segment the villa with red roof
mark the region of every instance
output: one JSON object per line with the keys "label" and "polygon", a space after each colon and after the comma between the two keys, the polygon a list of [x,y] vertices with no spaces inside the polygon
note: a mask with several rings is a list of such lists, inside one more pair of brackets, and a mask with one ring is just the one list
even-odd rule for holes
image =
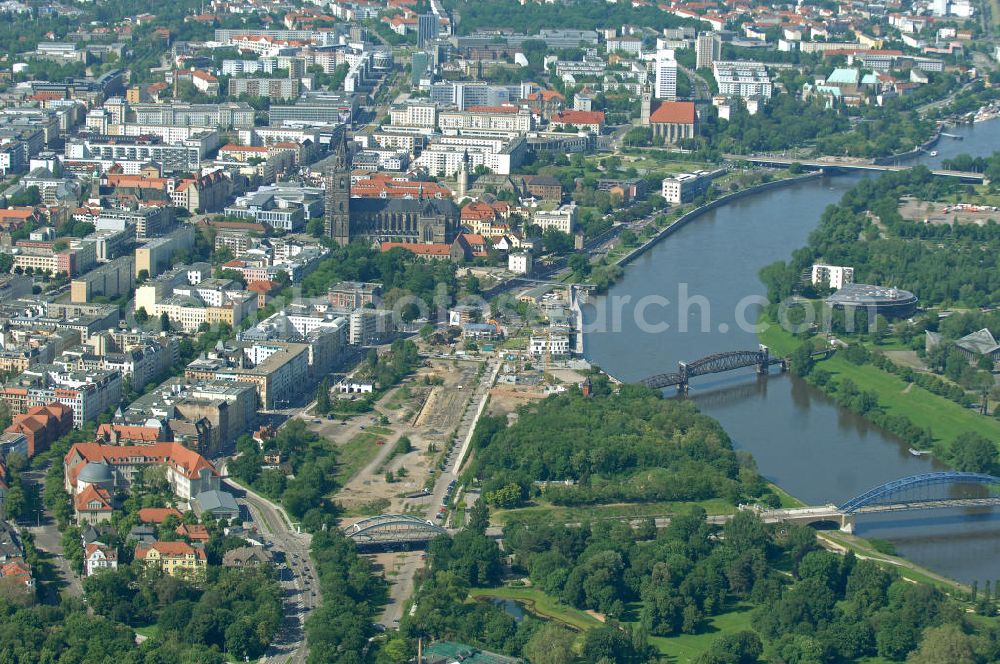
{"label": "villa with red roof", "polygon": [[19,558],[15,558],[0,566],[0,578],[13,578],[23,583],[25,587],[30,589],[34,587],[34,580],[31,572],[31,568],[26,562]]}
{"label": "villa with red roof", "polygon": [[207,567],[207,558],[204,550],[182,541],[158,541],[146,546],[142,545],[136,546],[134,559],[143,562],[148,568],[156,568],[171,576],[199,576],[204,573]]}
{"label": "villa with red roof", "polygon": [[74,497],[74,508],[76,520],[79,525],[90,524],[97,524],[103,522],[110,521],[113,509],[112,499],[108,490],[93,484],[87,484],[83,490]]}

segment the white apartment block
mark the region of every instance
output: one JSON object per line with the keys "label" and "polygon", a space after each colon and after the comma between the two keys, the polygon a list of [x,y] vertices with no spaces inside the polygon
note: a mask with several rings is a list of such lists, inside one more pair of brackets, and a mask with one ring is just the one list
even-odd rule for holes
{"label": "white apartment block", "polygon": [[438,117],[438,125],[442,132],[447,133],[465,129],[516,132],[521,133],[531,131],[533,127],[532,114],[528,109],[519,109],[513,106],[496,108],[486,111],[461,111],[441,112]]}
{"label": "white apartment block", "polygon": [[689,202],[708,189],[712,180],[712,173],[705,171],[697,171],[693,173],[681,173],[663,180],[661,194],[667,202],[675,205]]}
{"label": "white apartment block", "polygon": [[838,266],[818,264],[813,264],[811,271],[811,283],[814,285],[823,285],[833,289],[839,290],[845,286],[854,283],[854,268],[846,266]]}
{"label": "white apartment block", "polygon": [[658,52],[654,62],[655,70],[655,83],[654,94],[656,98],[671,100],[676,99],[677,93],[677,78],[678,66],[672,50],[666,50]]}
{"label": "white apartment block", "polygon": [[151,161],[161,164],[164,171],[180,171],[189,172],[198,170],[203,157],[205,146],[197,137],[170,144],[137,138],[121,140],[110,138],[95,137],[68,141],[65,147],[65,160],[99,163],[104,172],[116,163],[121,164],[126,174],[138,174],[142,165]]}
{"label": "white apartment block", "polygon": [[136,137],[153,135],[161,138],[163,142],[168,144],[183,143],[193,146],[198,146],[202,151],[202,155],[220,146],[221,139],[218,132],[200,127],[177,125],[121,124],[111,124],[108,131],[109,135],[126,136]]}
{"label": "white apartment block", "polygon": [[437,127],[437,108],[435,104],[408,104],[400,107],[394,107],[390,109],[390,122],[394,126],[433,128]]}
{"label": "white apartment block", "polygon": [[764,64],[758,62],[740,61],[718,61],[713,64],[713,73],[719,88],[719,94],[723,96],[744,98],[757,97],[770,98],[773,93],[773,85]]}
{"label": "white apartment block", "polygon": [[565,356],[570,354],[570,342],[568,333],[560,332],[552,332],[546,335],[532,335],[529,340],[529,351],[532,355],[539,356],[546,354],[557,356]]}
{"label": "white apartment block", "polygon": [[430,175],[440,177],[450,177],[455,175],[461,168],[467,153],[471,169],[483,165],[495,174],[508,175],[523,162],[527,149],[527,143],[522,137],[509,140],[497,138],[482,138],[459,136],[442,136],[427,146],[414,162],[415,166],[426,168]]}
{"label": "white apartment block", "polygon": [[577,207],[575,203],[571,203],[562,205],[552,210],[535,210],[532,214],[531,223],[543,230],[551,228],[571,235],[574,230],[577,217]]}
{"label": "white apartment block", "polygon": [[393,314],[392,310],[378,309],[369,309],[361,308],[352,312],[349,317],[348,338],[350,344],[363,346],[372,344],[380,341],[388,336],[394,331]]}
{"label": "white apartment block", "polygon": [[637,37],[623,36],[624,37],[611,38],[607,40],[607,53],[623,52],[637,55],[641,54],[642,48],[642,39]]}
{"label": "white apartment block", "polygon": [[532,270],[532,266],[533,262],[531,253],[527,252],[519,252],[517,253],[511,253],[508,257],[508,270],[516,274],[530,274]]}

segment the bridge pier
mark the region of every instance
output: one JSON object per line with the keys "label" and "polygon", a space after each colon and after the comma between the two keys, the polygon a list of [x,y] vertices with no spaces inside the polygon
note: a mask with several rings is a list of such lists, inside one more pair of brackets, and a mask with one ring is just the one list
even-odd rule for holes
{"label": "bridge pier", "polygon": [[689,376],[687,363],[683,362],[678,362],[678,373],[680,377],[677,387],[678,393],[687,393],[689,385]]}
{"label": "bridge pier", "polygon": [[766,375],[768,372],[770,362],[769,361],[769,350],[766,345],[760,344],[759,347],[760,354],[756,368],[756,372],[761,375]]}
{"label": "bridge pier", "polygon": [[841,514],[840,523],[840,531],[849,534],[853,534],[856,523],[856,519],[854,513],[848,514]]}

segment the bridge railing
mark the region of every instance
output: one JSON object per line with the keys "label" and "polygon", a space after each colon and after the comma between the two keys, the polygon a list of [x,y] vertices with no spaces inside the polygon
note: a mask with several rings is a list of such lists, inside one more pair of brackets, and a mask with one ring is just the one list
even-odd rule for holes
{"label": "bridge railing", "polygon": [[[853,498],[840,505],[839,509],[846,513],[854,513],[865,507],[882,504],[890,504],[895,500],[899,500],[908,491],[924,487],[969,484],[976,484],[991,487],[1000,487],[1000,478],[985,474],[954,471],[926,473],[903,478],[885,483]],[[926,501],[937,500],[945,500],[940,498],[935,499],[927,498]]]}

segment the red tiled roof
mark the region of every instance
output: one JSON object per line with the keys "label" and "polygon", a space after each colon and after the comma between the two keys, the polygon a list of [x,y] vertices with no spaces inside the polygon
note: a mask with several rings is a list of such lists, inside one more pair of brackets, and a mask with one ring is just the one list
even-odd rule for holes
{"label": "red tiled roof", "polygon": [[141,523],[149,523],[160,524],[169,516],[174,516],[179,519],[183,515],[175,508],[170,507],[168,508],[143,508],[138,511],[138,517]]}
{"label": "red tiled roof", "polygon": [[381,247],[381,252],[386,252],[397,247],[408,250],[417,255],[432,256],[446,256],[450,254],[451,245],[445,244],[427,244],[399,242],[382,242]]}
{"label": "red tiled roof", "polygon": [[0,217],[7,218],[11,218],[28,219],[32,217],[36,214],[35,208],[31,207],[25,208],[9,208],[0,210]]}
{"label": "red tiled roof", "polygon": [[64,93],[53,91],[40,91],[28,98],[31,100],[38,101],[61,100],[65,97]]}
{"label": "red tiled roof", "polygon": [[152,427],[123,425],[106,423],[102,423],[98,428],[97,433],[97,438],[102,438],[106,441],[111,441],[115,432],[121,440],[144,442],[160,442],[161,429]]}
{"label": "red tiled roof", "polygon": [[650,116],[650,123],[690,124],[694,124],[696,120],[696,112],[694,103],[685,101],[663,101]]}
{"label": "red tiled roof", "polygon": [[475,219],[484,220],[494,219],[498,211],[490,204],[483,202],[474,202],[466,205],[461,211],[461,220],[473,220]]}
{"label": "red tiled roof", "polygon": [[270,149],[266,147],[250,146],[245,146],[234,144],[228,144],[220,148],[220,152],[258,152],[265,153]]}
{"label": "red tiled roof", "polygon": [[603,124],[605,119],[605,115],[603,111],[589,111],[563,110],[552,116],[552,122],[556,123],[589,125],[592,124]]}
{"label": "red tiled roof", "polygon": [[[86,461],[104,461],[112,466],[118,465],[167,463],[180,470],[190,479],[196,478],[201,470],[207,469],[217,476],[217,471],[213,465],[198,453],[174,442],[162,442],[149,445],[117,446],[94,442],[74,444],[65,456],[66,465],[70,465],[77,456]],[[71,482],[75,485],[76,477],[84,464],[78,462],[71,468],[70,475]],[[133,463],[134,458],[142,459]]]}
{"label": "red tiled roof", "polygon": [[276,282],[268,280],[256,280],[247,284],[246,289],[250,291],[261,293],[269,293],[278,285]]}
{"label": "red tiled roof", "polygon": [[26,586],[30,582],[31,572],[30,566],[22,560],[16,559],[3,565],[0,569],[0,577],[26,577],[25,582]]}
{"label": "red tiled roof", "polygon": [[207,541],[210,537],[206,526],[199,524],[185,524],[181,523],[175,530],[177,534],[195,541]]}
{"label": "red tiled roof", "polygon": [[540,99],[544,101],[549,101],[555,99],[564,100],[564,96],[556,90],[541,90],[540,91],[532,93],[526,98],[530,101],[534,101]]}
{"label": "red tiled roof", "polygon": [[[90,512],[97,511],[108,512],[112,510],[110,494],[104,489],[96,487],[93,485],[88,485],[83,491],[77,494],[74,499],[77,512]],[[87,505],[93,501],[98,501],[101,505],[95,510]]]}
{"label": "red tiled roof", "polygon": [[162,555],[167,556],[195,555],[200,559],[205,559],[205,553],[202,549],[194,547],[183,541],[156,541],[147,546],[140,545],[136,547],[135,554],[135,559],[145,559],[148,552],[155,549]]}
{"label": "red tiled roof", "polygon": [[117,560],[117,552],[114,548],[106,546],[97,542],[92,542],[87,544],[85,548],[86,556],[89,558],[94,552],[99,551],[103,552],[107,560]]}

